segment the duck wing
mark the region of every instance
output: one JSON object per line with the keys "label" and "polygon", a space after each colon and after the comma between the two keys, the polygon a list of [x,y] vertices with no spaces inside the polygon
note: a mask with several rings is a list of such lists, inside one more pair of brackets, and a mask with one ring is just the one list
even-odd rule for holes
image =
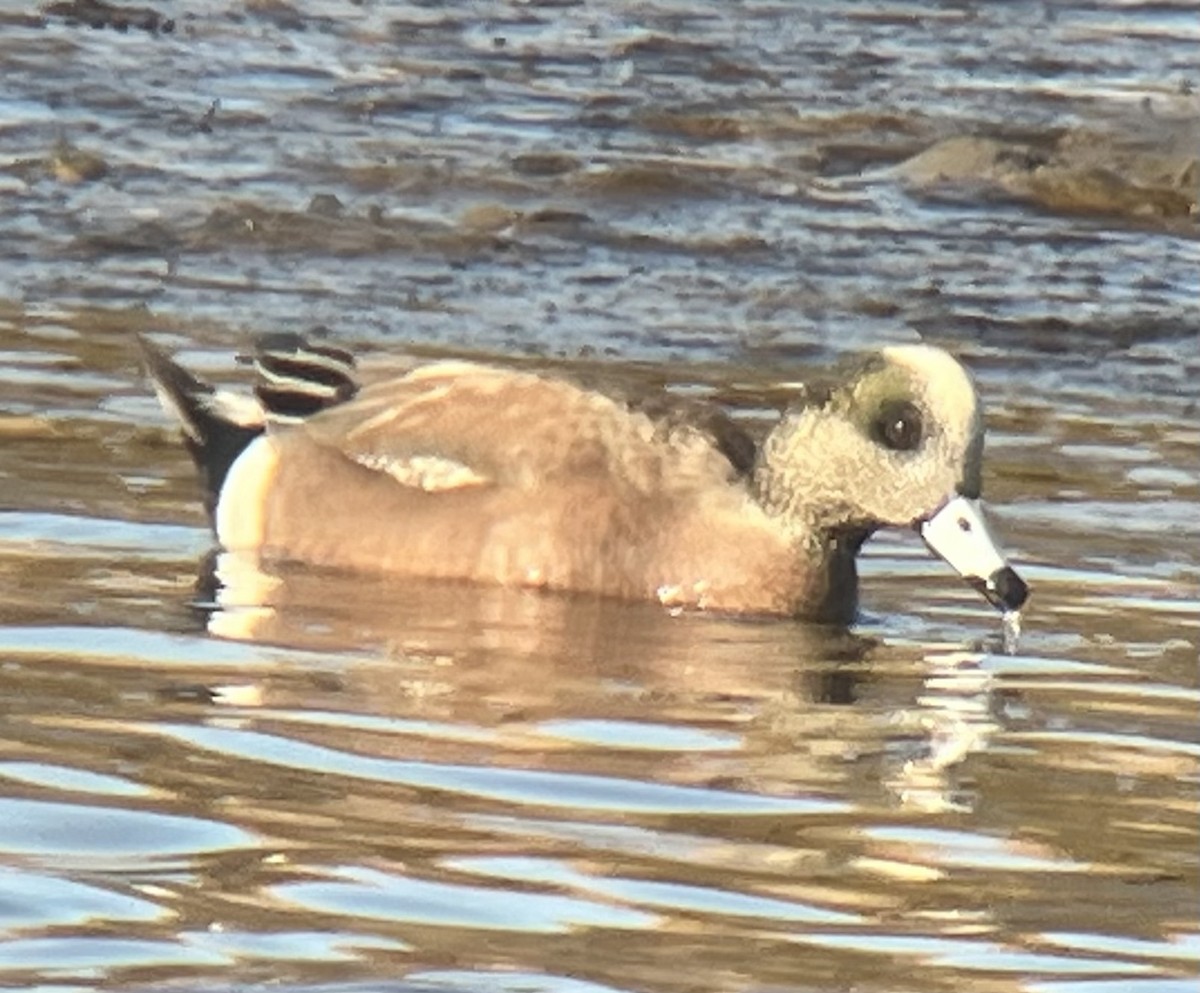
{"label": "duck wing", "polygon": [[560,378],[454,360],[423,366],[400,378],[365,387],[354,400],[324,410],[294,427],[315,443],[338,451],[360,465],[390,474],[397,482],[429,491],[487,485],[531,488],[560,479],[619,478],[641,491],[662,491],[704,480],[728,480],[738,474],[737,464],[690,420],[660,416]]}

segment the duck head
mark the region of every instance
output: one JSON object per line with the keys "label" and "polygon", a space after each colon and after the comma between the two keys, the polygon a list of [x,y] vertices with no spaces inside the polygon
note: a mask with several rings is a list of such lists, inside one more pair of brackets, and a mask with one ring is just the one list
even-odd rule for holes
{"label": "duck head", "polygon": [[753,481],[766,511],[781,516],[797,535],[815,536],[855,550],[879,527],[915,528],[931,549],[999,609],[1018,610],[1026,600],[1029,588],[1004,558],[987,525],[980,499],[984,434],[982,413],[976,389],[964,367],[945,351],[927,344],[892,346],[860,362],[831,385],[807,388],[799,404],[789,409],[763,445]]}

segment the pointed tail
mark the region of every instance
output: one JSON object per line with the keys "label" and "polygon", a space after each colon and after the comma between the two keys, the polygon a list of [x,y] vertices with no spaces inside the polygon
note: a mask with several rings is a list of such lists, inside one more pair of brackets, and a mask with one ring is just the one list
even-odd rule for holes
{"label": "pointed tail", "polygon": [[204,489],[205,507],[211,517],[229,469],[238,456],[264,429],[263,413],[254,402],[238,402],[238,398],[220,392],[185,369],[161,348],[144,337],[138,337],[145,366],[161,404],[181,425],[187,450],[199,469]]}
{"label": "pointed tail", "polygon": [[162,406],[181,423],[186,447],[200,471],[204,486],[206,507],[211,518],[230,467],[244,449],[270,425],[294,423],[353,397],[358,391],[353,354],[322,340],[315,341],[290,332],[261,335],[255,342],[253,352],[238,359],[255,365],[256,378],[253,397],[220,391],[189,372],[160,347],[139,335],[144,362]]}

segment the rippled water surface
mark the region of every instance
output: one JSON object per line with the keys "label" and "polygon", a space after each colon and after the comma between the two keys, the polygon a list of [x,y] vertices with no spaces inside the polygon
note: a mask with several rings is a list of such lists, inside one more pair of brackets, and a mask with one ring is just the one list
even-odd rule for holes
{"label": "rippled water surface", "polygon": [[[0,29],[0,985],[31,989],[515,991],[1026,991],[1030,993],[1183,993],[1200,976],[1200,426],[1197,25],[1193,3],[337,3],[160,4],[123,13],[91,4],[2,4]],[[209,541],[189,460],[139,372],[134,333],[149,332],[213,380],[239,379],[230,355],[258,332],[320,326],[376,363],[452,353],[606,366],[723,399],[751,420],[767,418],[780,389],[847,351],[921,336],[951,348],[973,367],[990,413],[986,491],[1005,544],[1034,589],[1018,651],[1005,653],[998,617],[908,535],[881,534],[866,549],[861,619],[848,631],[665,613],[661,608],[500,590],[288,575],[274,611],[196,609]],[[265,580],[225,569],[230,589]]]}

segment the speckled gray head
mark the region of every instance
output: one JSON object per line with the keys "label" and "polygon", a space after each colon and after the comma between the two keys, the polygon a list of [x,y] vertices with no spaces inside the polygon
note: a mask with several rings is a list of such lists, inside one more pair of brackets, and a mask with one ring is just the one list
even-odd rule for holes
{"label": "speckled gray head", "polygon": [[793,521],[797,532],[844,539],[855,546],[880,526],[916,528],[930,547],[1000,609],[1018,610],[1027,597],[1027,587],[1001,554],[986,525],[981,503],[983,420],[976,390],[964,366],[941,348],[920,344],[889,347],[862,362],[830,389],[812,391],[802,404],[790,410],[766,441],[754,479],[763,504]]}

